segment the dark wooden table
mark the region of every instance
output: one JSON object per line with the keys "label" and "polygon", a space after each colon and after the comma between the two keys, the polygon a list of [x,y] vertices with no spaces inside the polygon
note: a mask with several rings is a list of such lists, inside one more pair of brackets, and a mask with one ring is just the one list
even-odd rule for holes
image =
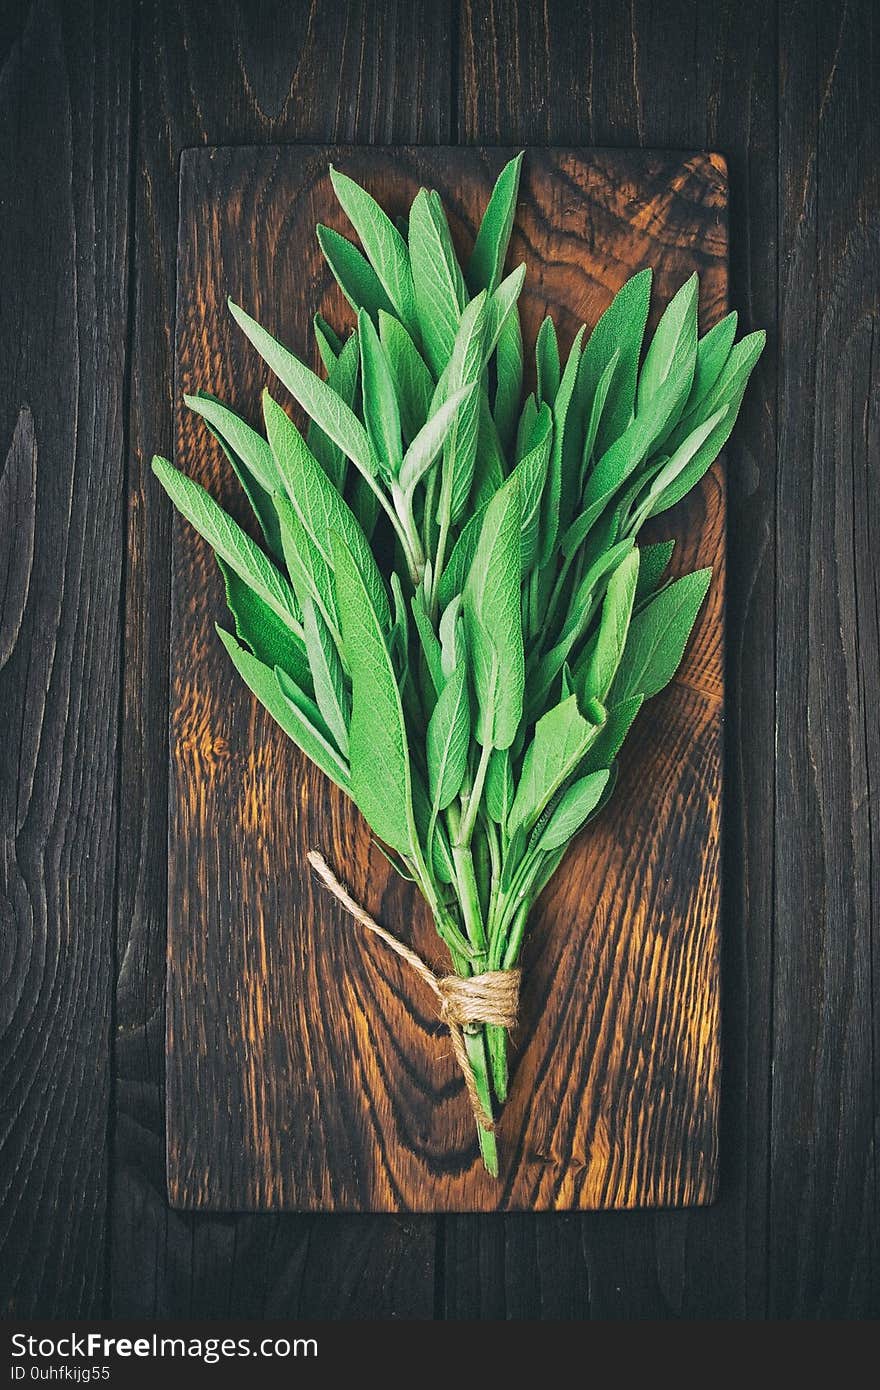
{"label": "dark wooden table", "polygon": [[[880,458],[875,327],[880,310],[879,9],[868,0],[621,3],[617,0],[355,0],[351,3],[37,2],[0,6],[0,383],[0,680],[0,1310],[4,1315],[450,1317],[860,1317],[880,1311],[876,1138],[880,1007],[872,966],[880,914],[880,813],[871,795],[880,781]],[[766,325],[771,337],[728,457],[730,483],[727,792],[724,852],[724,1060],[721,1199],[712,1209],[618,1215],[477,1217],[182,1216],[166,1207],[163,1144],[163,995],[166,882],[169,512],[147,472],[151,453],[171,449],[178,156],[188,145],[287,141],[548,143],[715,149],[728,157],[731,182],[732,300],[747,327]]]}

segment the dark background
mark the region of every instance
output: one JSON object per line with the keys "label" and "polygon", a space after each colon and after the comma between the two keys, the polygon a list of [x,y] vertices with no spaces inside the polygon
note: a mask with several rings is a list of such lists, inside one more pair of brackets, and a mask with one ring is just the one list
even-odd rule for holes
{"label": "dark background", "polygon": [[[872,968],[880,911],[878,815],[870,795],[880,776],[878,397],[878,6],[869,2],[570,0],[365,0],[361,3],[60,3],[0,5],[0,1055],[0,1312],[16,1316],[799,1317],[876,1315],[880,1306],[877,1205],[878,997]],[[147,473],[151,454],[170,450],[178,155],[191,144],[332,141],[709,147],[728,156],[731,180],[732,300],[747,327],[767,326],[770,340],[728,454],[730,493],[722,1197],[713,1209],[616,1215],[417,1218],[178,1215],[166,1208],[163,1155],[163,1013],[170,508]]]}

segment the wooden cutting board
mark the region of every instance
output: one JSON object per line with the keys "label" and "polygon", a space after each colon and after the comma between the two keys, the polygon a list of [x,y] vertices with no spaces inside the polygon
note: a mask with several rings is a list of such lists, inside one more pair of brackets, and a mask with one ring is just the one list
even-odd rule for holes
{"label": "wooden cutting board", "polygon": [[[168,1196],[176,1208],[221,1210],[434,1211],[623,1208],[707,1203],[716,1192],[719,1073],[719,898],[725,501],[722,469],[716,464],[695,496],[660,521],[656,535],[677,537],[674,571],[715,566],[709,599],[676,682],[643,712],[626,746],[617,793],[598,823],[579,838],[535,911],[528,945],[512,1094],[500,1124],[501,1179],[489,1180],[478,1159],[471,1115],[445,1034],[425,987],[380,944],[361,932],[313,880],[304,855],[319,846],[371,912],[438,965],[444,956],[421,900],[390,869],[355,810],[296,750],[238,680],[214,633],[214,621],[227,622],[221,579],[207,546],[177,521],[174,540],[171,673],[167,1057]],[[313,227],[320,220],[352,236],[334,201],[327,174],[330,161],[366,185],[386,208],[402,214],[422,183],[439,189],[457,237],[469,244],[496,173],[513,150],[332,148],[308,147],[192,150],[182,156],[178,266],[176,461],[243,520],[247,513],[230,470],[200,422],[182,407],[182,393],[204,387],[258,422],[261,387],[290,403],[226,313],[227,293],[316,367],[310,319],[317,308],[337,327],[352,319],[319,255]],[[592,326],[626,277],[652,264],[659,307],[694,269],[700,272],[702,328],[725,312],[727,290],[727,186],[724,162],[717,155],[547,149],[527,151],[509,264],[528,263],[521,308],[527,344],[549,309],[566,348],[581,321]]]}

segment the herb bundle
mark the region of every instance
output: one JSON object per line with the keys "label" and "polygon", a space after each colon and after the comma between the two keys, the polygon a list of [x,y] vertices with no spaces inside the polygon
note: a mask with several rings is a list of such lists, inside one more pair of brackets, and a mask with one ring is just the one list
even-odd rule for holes
{"label": "herb bundle", "polygon": [[[258,544],[201,487],[158,456],[152,466],[174,503],[215,550],[235,631],[218,634],[244,681],[291,738],[357,805],[397,870],[420,887],[452,960],[448,983],[421,967],[442,1000],[472,1101],[483,1160],[491,1173],[499,1171],[493,1119],[507,1095],[511,997],[530,908],[580,830],[599,813],[613,791],[617,754],[643,703],[670,682],[710,582],[709,569],[668,580],[672,542],[637,546],[642,524],[673,506],[700,481],[729,436],[765,335],[755,332],[735,343],[735,313],[698,336],[698,279],[693,275],[671,299],[643,355],[652,273],[645,269],[624,285],[590,334],[581,327],[563,361],[553,319],[545,318],[534,345],[537,389],[523,397],[524,349],[517,304],[526,267],[504,274],[523,156],[507,165],[496,183],[466,267],[460,266],[438,194],[420,190],[403,232],[355,182],[331,169],[333,187],[363,249],[328,228],[318,227],[319,245],[357,320],[347,337],[316,315],[315,334],[326,376],[316,375],[235,304],[229,308],[248,338],[310,419],[304,434],[267,391],[263,397],[265,435],[209,394],[186,397],[222,447],[252,507],[261,538]],[[360,921],[377,928],[325,873]]]}

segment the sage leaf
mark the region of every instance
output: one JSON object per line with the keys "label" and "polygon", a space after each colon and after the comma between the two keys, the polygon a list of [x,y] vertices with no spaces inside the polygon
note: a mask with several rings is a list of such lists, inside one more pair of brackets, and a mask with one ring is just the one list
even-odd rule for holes
{"label": "sage leaf", "polygon": [[[336,359],[328,370],[327,383],[348,407],[354,406],[358,383],[360,356],[358,335],[353,333],[342,347]],[[315,422],[311,420],[305,436],[307,446],[337,489],[342,493],[347,471],[347,458],[344,452]]]}
{"label": "sage leaf", "polygon": [[303,605],[305,640],[316,703],[341,754],[347,759],[349,751],[348,727],[350,716],[350,696],[346,686],[343,669],[335,642],[321,612],[311,600],[306,600]]}
{"label": "sage leaf", "polygon": [[675,544],[674,539],[640,547],[640,558],[639,573],[634,602],[637,606],[657,589],[671,559]]}
{"label": "sage leaf", "polygon": [[153,456],[153,471],[177,508],[236,574],[240,576],[287,625],[297,630],[294,595],[287,580],[236,522],[218,505],[206,490],[175,468],[162,456]]}
{"label": "sage leaf", "polygon": [[644,696],[640,694],[625,699],[607,707],[605,721],[595,741],[587,752],[580,769],[584,773],[591,773],[611,766],[617,756],[628,733],[644,702]]}
{"label": "sage leaf", "polygon": [[515,213],[523,154],[521,153],[505,165],[497,180],[483,216],[467,269],[467,281],[473,294],[486,289],[490,294],[497,288],[503,272]]}
{"label": "sage leaf", "polygon": [[699,282],[695,272],[685,282],[673,298],[662,315],[647,352],[638,379],[636,413],[644,410],[668,376],[674,364],[691,358],[696,366],[698,330],[697,317]]}
{"label": "sage leaf", "polygon": [[282,383],[330,439],[334,441],[365,475],[371,477],[376,473],[377,465],[366,429],[353,412],[327,383],[323,381],[271,336],[266,330],[230,300],[230,311],[251,342]]}
{"label": "sage leaf", "polygon": [[616,703],[635,695],[642,695],[647,699],[659,692],[673,677],[682,659],[686,644],[707,591],[712,569],[706,568],[680,578],[663,589],[632,618],[625,650],[612,689],[612,701]]}
{"label": "sage leaf", "polygon": [[347,793],[350,789],[349,767],[339,753],[287,694],[282,689],[278,679],[284,679],[288,691],[296,690],[294,684],[279,666],[275,672],[242,647],[231,634],[218,627],[217,631],[233,663],[248,687],[284,731],[311,760],[338,786]]}
{"label": "sage leaf", "polygon": [[486,361],[496,349],[506,324],[516,309],[517,302],[523,286],[525,277],[525,265],[521,264],[505,278],[492,295],[487,304],[487,317],[485,339],[485,355]]}
{"label": "sage leaf", "polygon": [[478,434],[471,502],[472,509],[476,510],[489,501],[505,480],[505,462],[499,435],[492,415],[487,392],[483,388],[480,392]]}
{"label": "sage leaf", "polygon": [[524,683],[524,655],[520,599],[520,551],[521,507],[518,487],[502,488],[487,506],[465,589],[464,611],[469,654],[477,706],[475,736],[481,744],[505,749],[514,741],[522,714]]}
{"label": "sage leaf", "polygon": [[408,448],[400,470],[398,481],[403,493],[411,493],[437,459],[447,440],[451,436],[458,415],[476,393],[475,383],[454,391],[427,421]]}
{"label": "sage leaf", "polygon": [[496,371],[497,381],[494,399],[493,417],[500,440],[505,451],[510,451],[515,435],[521,397],[523,377],[523,346],[519,312],[514,308],[503,324],[496,347]]}
{"label": "sage leaf", "polygon": [[329,374],[342,349],[342,341],[339,336],[319,312],[313,316],[313,327],[320,357],[325,369]]}
{"label": "sage leaf", "polygon": [[394,380],[387,356],[370,317],[362,310],[358,317],[358,331],[360,343],[362,388],[365,420],[373,452],[385,477],[397,478],[402,460],[401,425]]}
{"label": "sage leaf", "polygon": [[423,188],[416,197],[411,208],[409,228],[409,250],[418,320],[426,358],[436,377],[442,372],[451,354],[463,306],[455,258],[448,235],[448,227],[438,221],[435,207],[427,191]]}
{"label": "sage leaf", "polygon": [[409,749],[403,709],[383,623],[351,551],[341,539],[334,537],[334,571],[345,653],[352,683],[352,707],[349,734],[352,797],[376,835],[405,857],[411,856],[416,846],[412,802]]}
{"label": "sage leaf", "polygon": [[618,352],[618,367],[614,374],[614,390],[610,393],[597,434],[596,453],[600,458],[627,427],[634,413],[639,362],[650,301],[652,273],[649,268],[634,276],[619,290],[595,327],[584,350],[579,389],[586,399],[592,400],[601,377],[613,353]]}
{"label": "sage leaf", "polygon": [[565,790],[541,835],[538,845],[539,852],[549,853],[567,844],[579,832],[598,805],[609,779],[607,768],[580,778]]}
{"label": "sage leaf", "polygon": [[296,683],[308,691],[311,680],[309,664],[304,643],[264,600],[218,555],[217,562],[224,580],[227,604],[234,622],[236,635],[260,661],[272,670],[277,665],[286,671]]}
{"label": "sage leaf", "polygon": [[513,802],[515,791],[510,749],[492,749],[486,781],[485,794],[486,809],[491,818],[502,827],[505,827]]}
{"label": "sage leaf", "polygon": [[379,318],[379,336],[387,355],[393,378],[398,402],[404,439],[409,444],[428,419],[434,387],[430,373],[406,328],[393,316],[380,311]]}
{"label": "sage leaf", "polygon": [[341,537],[355,558],[360,573],[385,630],[390,627],[390,612],[386,588],[367,539],[356,517],[309,451],[301,435],[287,414],[268,393],[264,391],[263,404],[268,436],[288,497],[304,528],[329,571],[333,571],[333,536]]}
{"label": "sage leaf", "polygon": [[572,448],[568,436],[570,430],[577,427],[571,407],[578,380],[584,331],[582,327],[575,336],[553,406],[554,435],[549,465],[545,499],[541,522],[541,532],[538,564],[544,567],[553,554],[560,528],[567,528],[577,500],[581,455],[580,448]]}
{"label": "sage leaf", "polygon": [[409,254],[406,243],[398,230],[373,198],[353,180],[331,166],[330,177],[336,196],[351,222],[380,281],[398,316],[411,332],[417,331],[416,303]]}
{"label": "sage leaf", "polygon": [[508,832],[511,836],[520,828],[530,831],[555,794],[576,769],[600,730],[579,713],[577,697],[572,695],[544,714],[536,724],[533,738],[526,751],[521,774],[508,820]]}
{"label": "sage leaf", "polygon": [[601,616],[595,642],[583,685],[583,702],[595,699],[602,702],[606,700],[624,651],[633,608],[639,569],[640,552],[633,548],[610,575],[604,598]]}
{"label": "sage leaf", "polygon": [[694,379],[684,412],[686,416],[697,410],[710,390],[715,384],[729,356],[735,337],[738,320],[737,311],[733,311],[722,319],[700,338],[697,347],[697,356]]}
{"label": "sage leaf", "polygon": [[[444,449],[439,517],[447,516],[454,523],[459,517],[467,502],[473,482],[479,425],[479,397],[474,390],[453,417]],[[486,325],[486,296],[481,293],[463,312],[456,336],[445,382],[445,394],[453,393],[466,386],[475,386],[481,378],[484,361],[483,344]]]}
{"label": "sage leaf", "polygon": [[555,325],[551,317],[547,316],[542,322],[536,340],[537,397],[540,403],[546,403],[552,406],[560,383],[561,368],[559,348]]}
{"label": "sage leaf", "polygon": [[393,311],[393,305],[373,268],[359,250],[346,238],[329,227],[318,225],[317,234],[319,245],[326,261],[344,296],[357,315],[362,309],[375,318],[381,310]]}
{"label": "sage leaf", "polygon": [[452,672],[442,689],[428,724],[426,741],[427,765],[432,809],[438,812],[446,809],[458,794],[462,786],[467,768],[470,733],[470,717],[466,666],[461,662]]}

